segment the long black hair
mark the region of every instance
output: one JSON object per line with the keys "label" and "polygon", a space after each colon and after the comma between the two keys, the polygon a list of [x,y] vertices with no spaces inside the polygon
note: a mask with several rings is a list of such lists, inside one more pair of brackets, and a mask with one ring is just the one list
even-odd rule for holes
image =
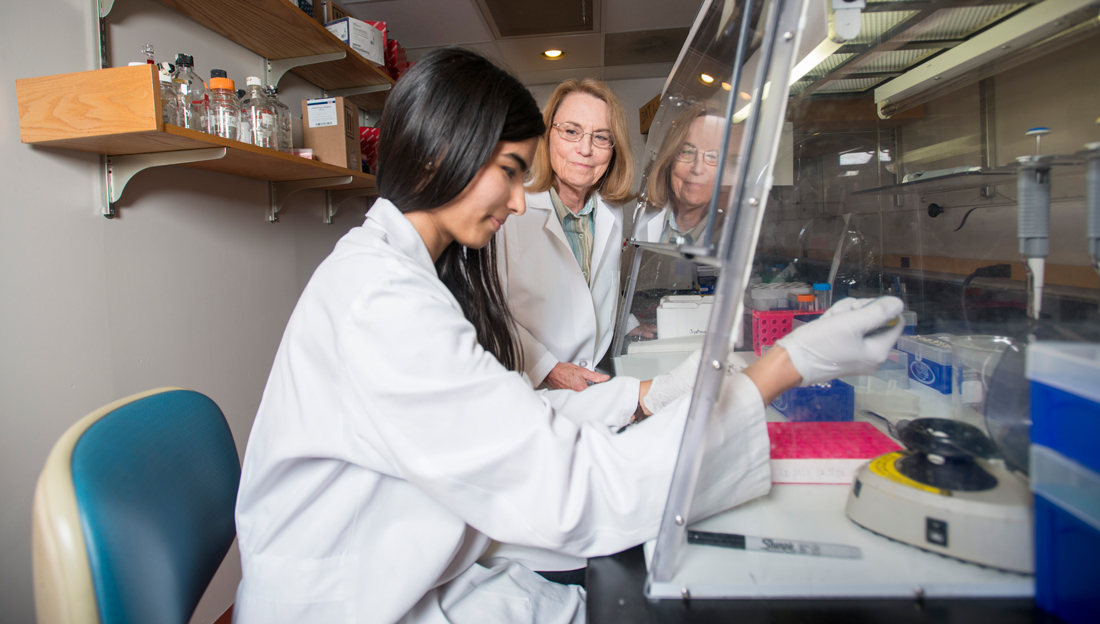
{"label": "long black hair", "polygon": [[[499,141],[517,142],[544,135],[544,120],[532,95],[518,80],[480,55],[458,48],[443,48],[424,56],[397,82],[385,105],[380,127],[377,181],[380,196],[389,200],[404,213],[441,207],[459,195],[488,161]],[[474,325],[480,344],[510,370],[522,369],[522,354],[514,329],[515,323],[501,289],[497,263],[495,236],[484,249],[471,249],[452,241],[436,261],[437,274],[459,303],[465,317]]]}

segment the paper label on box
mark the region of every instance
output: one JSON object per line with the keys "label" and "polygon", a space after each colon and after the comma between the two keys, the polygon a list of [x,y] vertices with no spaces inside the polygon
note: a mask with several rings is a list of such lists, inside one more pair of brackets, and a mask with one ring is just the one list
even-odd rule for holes
{"label": "paper label on box", "polygon": [[312,128],[334,126],[338,125],[338,113],[335,98],[327,98],[323,99],[311,100],[307,101],[308,113],[308,127]]}
{"label": "paper label on box", "polygon": [[339,39],[346,42],[349,38],[348,31],[348,23],[345,19],[341,21],[326,25],[326,29]]}

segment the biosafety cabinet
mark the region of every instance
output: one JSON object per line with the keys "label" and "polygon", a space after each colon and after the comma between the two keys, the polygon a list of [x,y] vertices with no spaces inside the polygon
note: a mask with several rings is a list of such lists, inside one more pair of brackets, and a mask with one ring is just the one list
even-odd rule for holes
{"label": "biosafety cabinet", "polygon": [[[624,292],[612,354],[617,372],[646,378],[667,369],[698,347],[703,353],[659,537],[646,547],[646,597],[663,599],[730,598],[1030,598],[1046,578],[1064,572],[1034,507],[1038,467],[1031,414],[1047,404],[1028,395],[1034,351],[1074,344],[1061,391],[1093,397],[1100,324],[1097,265],[1100,241],[1100,4],[1094,0],[978,1],[706,0],[665,86],[646,146],[641,189],[624,264]],[[789,391],[767,408],[773,485],[769,494],[719,514],[699,510],[700,489],[722,471],[722,459],[708,455],[708,440],[720,430],[724,381],[787,334],[844,298],[901,297],[904,332],[879,372]],[[1067,485],[1082,504],[1062,511],[1084,523],[1083,543],[1096,547],[1100,533],[1100,492],[1085,459],[1060,457],[1082,479]],[[1079,573],[1100,579],[1096,566]]]}

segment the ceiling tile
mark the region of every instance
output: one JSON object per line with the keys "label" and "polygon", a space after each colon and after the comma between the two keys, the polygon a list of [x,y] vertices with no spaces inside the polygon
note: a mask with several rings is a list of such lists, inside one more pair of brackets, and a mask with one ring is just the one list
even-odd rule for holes
{"label": "ceiling tile", "polygon": [[356,2],[352,0],[340,2],[358,19],[387,21],[388,30],[406,48],[435,47],[463,43],[488,41],[493,38],[473,0],[392,0],[369,2]]}
{"label": "ceiling tile", "polygon": [[603,31],[607,33],[640,30],[682,27],[690,28],[701,5],[701,0],[604,0],[604,24]]}
{"label": "ceiling tile", "polygon": [[614,67],[605,67],[603,80],[607,81],[646,78],[659,78],[663,80],[669,76],[673,70],[674,62],[662,63],[616,66]]}
{"label": "ceiling tile", "polygon": [[676,28],[605,34],[604,66],[612,66],[659,63],[674,63],[688,36],[690,27]]}
{"label": "ceiling tile", "polygon": [[[617,47],[608,55],[607,62],[628,64],[604,67],[607,42],[601,33],[496,39],[477,0],[378,0],[370,1],[340,0],[357,18],[386,21],[390,31],[406,48],[410,61],[415,61],[434,49],[448,45],[457,45],[478,52],[516,74],[526,85],[555,83],[565,79],[591,76],[608,80],[640,78],[666,78],[700,6],[701,0],[586,0],[584,8],[597,7],[601,14],[594,16],[604,33],[611,33],[610,42]],[[647,57],[647,34],[633,31],[662,31],[676,29],[678,40],[675,45],[651,39]],[[548,61],[540,57],[542,51],[555,48],[565,50],[568,56],[558,61]],[[632,46],[634,55],[623,56]]]}
{"label": "ceiling tile", "polygon": [[591,32],[598,28],[598,18],[599,5],[597,0],[480,0],[487,11],[485,17],[496,26],[495,32],[501,37],[523,37],[564,33]]}
{"label": "ceiling tile", "polygon": [[[603,44],[601,35],[579,35],[501,40],[497,42],[502,54],[508,59],[509,66],[514,72],[521,73],[539,71],[551,71],[589,67],[600,67],[603,56]],[[541,53],[548,49],[560,49],[566,53],[563,59],[550,61],[542,58]]]}

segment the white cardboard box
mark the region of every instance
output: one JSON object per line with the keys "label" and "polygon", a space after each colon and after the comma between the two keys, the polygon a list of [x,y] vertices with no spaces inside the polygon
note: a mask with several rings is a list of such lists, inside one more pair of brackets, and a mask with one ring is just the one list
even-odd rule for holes
{"label": "white cardboard box", "polygon": [[377,66],[385,66],[383,33],[364,21],[348,17],[326,24],[326,29],[366,59]]}
{"label": "white cardboard box", "polygon": [[662,298],[657,310],[657,316],[658,336],[663,339],[697,335],[701,335],[706,333],[712,307],[713,297],[709,296],[687,295],[670,295]]}

